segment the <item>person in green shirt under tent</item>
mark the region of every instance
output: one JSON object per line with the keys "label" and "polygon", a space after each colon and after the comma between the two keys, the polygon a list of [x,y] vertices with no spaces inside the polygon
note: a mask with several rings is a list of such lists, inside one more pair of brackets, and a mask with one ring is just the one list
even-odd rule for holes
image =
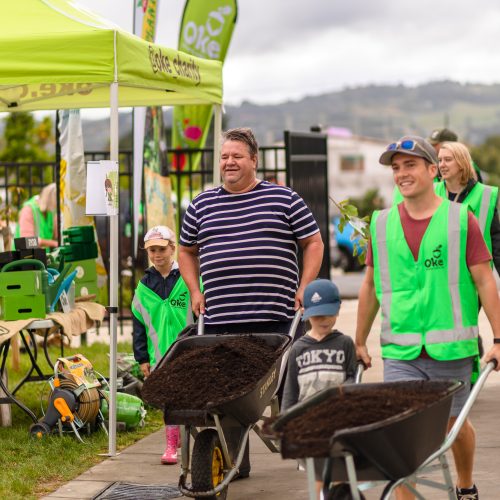
{"label": "person in green shirt under tent", "polygon": [[39,194],[34,196],[25,202],[19,214],[18,225],[15,233],[15,237],[38,237],[40,247],[51,249],[58,247],[57,234],[57,217],[56,213],[57,207],[57,190],[55,182],[45,186]]}
{"label": "person in green shirt under tent", "polygon": [[[175,234],[171,229],[165,226],[155,226],[148,231],[144,238],[144,247],[152,264],[145,272],[144,276],[136,288],[132,304],[133,320],[133,345],[134,357],[139,364],[145,378],[149,376],[152,371],[185,326],[193,322],[189,291],[179,272],[178,264],[174,259],[176,244]],[[177,449],[180,442],[179,426],[166,425],[166,449],[161,458],[161,464],[177,464]]]}

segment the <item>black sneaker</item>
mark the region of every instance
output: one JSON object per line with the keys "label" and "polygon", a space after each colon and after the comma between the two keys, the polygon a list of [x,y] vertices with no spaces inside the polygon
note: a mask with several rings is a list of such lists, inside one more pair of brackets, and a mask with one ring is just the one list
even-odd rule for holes
{"label": "black sneaker", "polygon": [[478,492],[476,485],[473,485],[473,487],[469,489],[461,488],[456,487],[456,495],[458,500],[477,500],[479,499]]}

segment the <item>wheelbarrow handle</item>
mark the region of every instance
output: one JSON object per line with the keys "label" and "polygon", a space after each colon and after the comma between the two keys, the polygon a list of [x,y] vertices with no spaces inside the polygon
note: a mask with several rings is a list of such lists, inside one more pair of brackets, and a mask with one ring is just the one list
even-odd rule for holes
{"label": "wheelbarrow handle", "polygon": [[454,442],[472,407],[488,376],[495,368],[497,364],[497,360],[490,360],[481,371],[478,378],[473,387],[465,403],[451,428],[448,433],[445,440],[440,449],[439,449],[428,458],[420,467],[420,469],[428,465],[445,452],[450,449]]}
{"label": "wheelbarrow handle", "polygon": [[362,377],[365,370],[365,364],[360,360],[358,360],[356,366],[354,381],[355,384],[358,384],[362,382]]}
{"label": "wheelbarrow handle", "polygon": [[[294,318],[291,324],[289,334],[293,341],[295,338],[297,328],[300,322],[301,314],[300,308],[295,314]],[[197,335],[204,335],[204,314],[200,313],[198,317],[197,326]]]}
{"label": "wheelbarrow handle", "polygon": [[292,339],[292,343],[295,339],[296,333],[301,320],[302,313],[300,307],[296,312],[291,324],[290,329],[288,334]]}
{"label": "wheelbarrow handle", "polygon": [[200,313],[198,317],[197,326],[197,335],[203,335],[204,333],[204,314]]}

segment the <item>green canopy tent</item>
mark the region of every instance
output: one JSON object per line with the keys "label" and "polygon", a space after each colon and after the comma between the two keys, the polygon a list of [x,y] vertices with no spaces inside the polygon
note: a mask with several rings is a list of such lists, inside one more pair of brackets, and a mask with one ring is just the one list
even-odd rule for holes
{"label": "green canopy tent", "polygon": [[[144,41],[80,6],[74,0],[24,0],[15,2],[3,2],[0,20],[0,111],[7,112],[78,108],[110,107],[110,160],[118,161],[118,107],[188,104],[211,104],[215,106],[214,182],[218,182],[219,174],[217,163],[221,124],[222,82],[222,67],[221,62],[197,58],[181,52]],[[118,216],[110,216],[110,364],[109,455],[116,455],[116,371],[118,283]]]}

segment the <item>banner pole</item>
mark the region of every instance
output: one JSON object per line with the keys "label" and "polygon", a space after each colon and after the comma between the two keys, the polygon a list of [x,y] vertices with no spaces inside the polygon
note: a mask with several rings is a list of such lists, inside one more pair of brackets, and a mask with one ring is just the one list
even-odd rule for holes
{"label": "banner pole", "polygon": [[214,105],[214,145],[213,149],[214,153],[213,164],[213,185],[215,186],[219,185],[220,181],[220,155],[221,143],[222,121],[222,106],[217,104],[218,105]]}

